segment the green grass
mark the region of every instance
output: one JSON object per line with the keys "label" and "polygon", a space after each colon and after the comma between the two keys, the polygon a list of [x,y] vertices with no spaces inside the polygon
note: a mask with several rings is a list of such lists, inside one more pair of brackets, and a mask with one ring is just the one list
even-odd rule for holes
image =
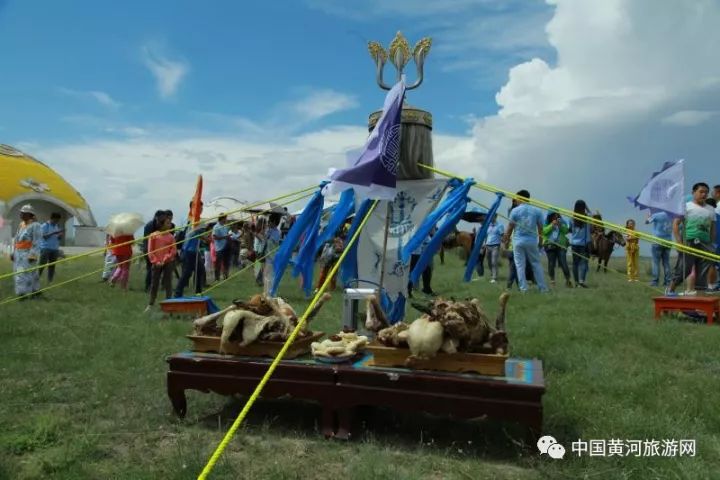
{"label": "green grass", "polygon": [[[363,478],[373,479],[458,478],[720,478],[720,328],[668,319],[653,321],[651,297],[657,293],[641,284],[628,284],[622,274],[590,274],[590,290],[558,288],[551,294],[512,294],[507,317],[513,356],[542,358],[546,376],[544,432],[555,436],[569,451],[563,461],[540,457],[534,448],[522,448],[523,428],[487,420],[463,422],[408,413],[379,410],[366,414],[363,433],[352,442],[326,441],[318,434],[316,405],[285,401],[260,401],[215,468],[212,478]],[[130,293],[113,290],[91,278],[47,292],[47,299],[0,306],[0,478],[194,479],[241,407],[244,400],[188,391],[188,417],[182,421],[175,418],[165,392],[166,356],[187,349],[188,320],[161,320],[141,314],[147,299],[141,291],[142,273],[133,265]],[[578,439],[697,439],[697,455],[693,458],[579,458],[569,452],[571,442]],[[436,265],[433,286],[441,295],[477,296],[493,315],[501,287],[484,282],[461,283],[460,259],[450,254],[445,266]],[[250,276],[245,274],[212,292],[221,305],[256,292]],[[315,328],[331,332],[339,329],[341,301],[338,294],[315,321]],[[100,257],[59,266],[58,282],[101,266]],[[294,280],[287,279],[280,293],[298,308],[306,306]],[[11,281],[0,280],[0,299],[12,296]],[[10,264],[2,260],[0,272],[9,272]]]}

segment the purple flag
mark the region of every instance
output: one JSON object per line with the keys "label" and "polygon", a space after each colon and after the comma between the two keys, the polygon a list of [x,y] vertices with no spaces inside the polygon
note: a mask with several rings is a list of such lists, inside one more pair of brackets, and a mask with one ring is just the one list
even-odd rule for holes
{"label": "purple flag", "polygon": [[394,200],[396,193],[396,185],[397,171],[400,153],[401,123],[401,113],[405,90],[405,82],[401,80],[388,93],[385,100],[381,117],[368,138],[366,143],[360,154],[349,162],[348,168],[342,169],[331,169],[329,174],[331,181],[326,187],[326,195],[339,192],[351,188],[355,189],[356,197],[362,199],[367,198],[383,200]]}

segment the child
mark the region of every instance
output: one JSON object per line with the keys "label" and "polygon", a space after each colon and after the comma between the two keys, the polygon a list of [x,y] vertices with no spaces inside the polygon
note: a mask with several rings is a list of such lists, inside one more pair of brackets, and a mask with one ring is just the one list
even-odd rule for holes
{"label": "child", "polygon": [[113,287],[119,282],[121,287],[126,291],[128,290],[130,267],[130,262],[132,255],[132,244],[134,240],[134,235],[120,235],[118,236],[111,236],[109,244],[110,253],[115,257],[115,268],[109,282],[110,286]]}
{"label": "child", "polygon": [[177,250],[170,220],[166,218],[160,225],[158,230],[151,234],[148,241],[148,256],[152,267],[151,284],[149,302],[145,310],[146,312],[150,311],[156,299],[161,278],[167,299],[172,297],[172,278]]}
{"label": "child", "polygon": [[116,262],[116,258],[113,254],[111,248],[111,235],[106,235],[105,245],[106,247],[104,261],[104,266],[101,279],[101,282],[107,282],[111,277],[115,268]]}
{"label": "child", "polygon": [[[628,282],[637,282],[639,279],[639,238],[634,234],[626,234],[626,257]],[[635,230],[635,221],[629,218],[626,223],[626,228],[629,230]]]}
{"label": "child", "polygon": [[516,267],[514,261],[514,255],[513,251],[512,240],[508,239],[505,243],[504,247],[506,251],[506,255],[509,262],[509,274],[507,282],[506,290],[511,290],[514,284],[518,284],[519,287]]}
{"label": "child", "polygon": [[[332,242],[328,242],[323,249],[323,253],[321,255],[321,261],[324,263],[317,282],[316,291],[320,288],[325,281],[330,271],[336,263],[342,253],[344,246],[343,240],[340,236],[336,236]],[[328,289],[334,291],[336,288],[336,276],[333,276],[329,284]]]}

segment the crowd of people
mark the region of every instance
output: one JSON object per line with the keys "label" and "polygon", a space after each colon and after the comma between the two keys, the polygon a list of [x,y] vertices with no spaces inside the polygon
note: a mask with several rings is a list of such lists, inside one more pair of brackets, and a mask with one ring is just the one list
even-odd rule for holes
{"label": "crowd of people", "polygon": [[[214,222],[193,224],[189,219],[183,227],[177,228],[173,222],[173,213],[169,210],[158,210],[144,228],[141,250],[145,265],[145,292],[149,294],[146,311],[150,311],[155,303],[161,286],[166,298],[182,298],[192,280],[195,294],[201,294],[212,282],[208,277],[208,272],[212,272],[215,283],[228,278],[232,268],[245,268],[253,264],[256,282],[268,293],[272,276],[272,256],[280,241],[280,215],[275,213],[246,220],[232,221],[223,213]],[[135,239],[132,235],[107,236],[107,247],[102,280],[127,290],[132,254],[132,245]]]}
{"label": "crowd of people", "polygon": [[[232,268],[245,268],[253,263],[255,280],[267,295],[270,290],[273,276],[272,265],[273,254],[290,226],[287,215],[275,213],[241,221],[229,221],[227,215],[220,215],[215,222],[194,224],[189,220],[179,229],[173,222],[173,211],[159,209],[144,228],[140,247],[145,267],[144,289],[149,294],[147,311],[155,304],[161,285],[166,298],[182,297],[192,280],[195,294],[201,294],[210,284],[207,272],[213,272],[215,282],[227,279]],[[555,211],[546,212],[531,205],[529,191],[519,190],[509,209],[507,226],[498,220],[496,215],[489,220],[486,239],[476,268],[477,276],[483,278],[486,260],[491,284],[498,282],[502,256],[508,259],[507,289],[511,289],[516,284],[521,292],[527,292],[531,282],[542,292],[547,292],[555,283],[557,268],[561,269],[566,287],[587,288],[590,255],[596,254],[606,233],[604,228],[587,222],[576,216],[567,220]],[[53,282],[56,262],[60,255],[60,243],[65,232],[60,223],[61,215],[53,212],[45,223],[39,223],[33,206],[25,205],[20,210],[21,223],[15,235],[12,258],[15,272],[15,293],[24,299],[37,297],[40,289],[40,277],[47,263],[48,282]],[[652,226],[652,235],[662,240],[680,243],[698,251],[718,253],[720,238],[717,225],[720,220],[720,184],[710,188],[705,182],[694,184],[682,218],[673,218],[663,211],[646,216],[645,224]],[[685,294],[694,295],[699,290],[718,291],[718,264],[689,252],[679,252],[675,267],[670,267],[670,247],[665,244],[652,243],[652,286],[665,286],[667,295],[673,295],[680,284],[686,283]],[[102,282],[128,290],[135,237],[131,235],[108,236]],[[639,282],[639,236],[633,233],[637,222],[628,218],[624,238],[628,282]],[[340,233],[324,247],[319,258],[321,265],[318,289],[343,250],[345,238]],[[431,285],[432,267],[431,263],[422,274],[422,292],[434,296]],[[573,210],[576,215],[592,216],[585,200],[575,201]],[[411,257],[411,269],[429,242],[428,238]],[[541,259],[543,251],[547,257],[547,282]],[[568,262],[568,252],[572,260],[571,267]]]}
{"label": "crowd of people", "polygon": [[[516,283],[520,291],[527,292],[529,282],[535,283],[541,292],[549,291],[541,261],[542,251],[547,257],[547,273],[551,287],[555,285],[556,267],[562,271],[566,287],[588,288],[587,281],[590,257],[598,254],[602,240],[606,233],[604,228],[587,222],[580,218],[565,219],[556,211],[546,212],[529,204],[530,194],[527,190],[519,190],[508,212],[507,228],[494,217],[486,221],[490,222],[485,243],[476,268],[478,277],[484,277],[486,259],[491,283],[497,282],[499,259],[503,252],[508,261],[507,289],[511,289]],[[719,253],[720,235],[717,226],[720,221],[720,185],[715,185],[711,190],[705,182],[695,183],[685,208],[685,218],[674,218],[662,211],[647,215],[645,223],[652,226],[652,235],[666,241],[672,241],[706,252]],[[651,248],[652,258],[652,271],[651,286],[665,286],[667,295],[672,295],[680,283],[687,282],[686,295],[695,295],[698,289],[718,292],[718,263],[690,253],[680,252],[674,267],[670,266],[670,247],[665,244],[653,243]],[[627,280],[638,283],[640,274],[639,253],[639,236],[632,232],[637,229],[635,219],[627,219],[624,227],[628,230],[623,237],[625,251]],[[573,212],[578,215],[599,218],[599,214],[593,215],[584,200],[580,199],[574,203]],[[571,256],[572,268],[568,263],[568,252]],[[663,279],[659,275],[662,267]]]}

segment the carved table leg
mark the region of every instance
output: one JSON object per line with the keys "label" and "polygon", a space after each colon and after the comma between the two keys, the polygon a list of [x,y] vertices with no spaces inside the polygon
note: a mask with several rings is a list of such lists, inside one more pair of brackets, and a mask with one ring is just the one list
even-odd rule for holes
{"label": "carved table leg", "polygon": [[335,422],[336,414],[335,410],[325,406],[323,406],[321,416],[321,425],[320,423],[321,432],[325,438],[332,438],[335,434]]}
{"label": "carved table leg", "polygon": [[349,440],[352,436],[352,426],[355,410],[354,412],[354,408],[345,408],[337,410],[338,422],[338,428],[334,438],[345,440]]}
{"label": "carved table leg", "polygon": [[177,381],[173,376],[171,372],[168,372],[167,381],[167,392],[174,410],[178,417],[183,418],[185,417],[187,410],[187,403],[185,394],[185,390],[181,386],[177,385]]}
{"label": "carved table leg", "polygon": [[542,435],[542,412],[541,412],[530,421],[526,423],[528,427],[527,436],[527,440],[528,446],[532,448],[535,447],[538,440]]}

